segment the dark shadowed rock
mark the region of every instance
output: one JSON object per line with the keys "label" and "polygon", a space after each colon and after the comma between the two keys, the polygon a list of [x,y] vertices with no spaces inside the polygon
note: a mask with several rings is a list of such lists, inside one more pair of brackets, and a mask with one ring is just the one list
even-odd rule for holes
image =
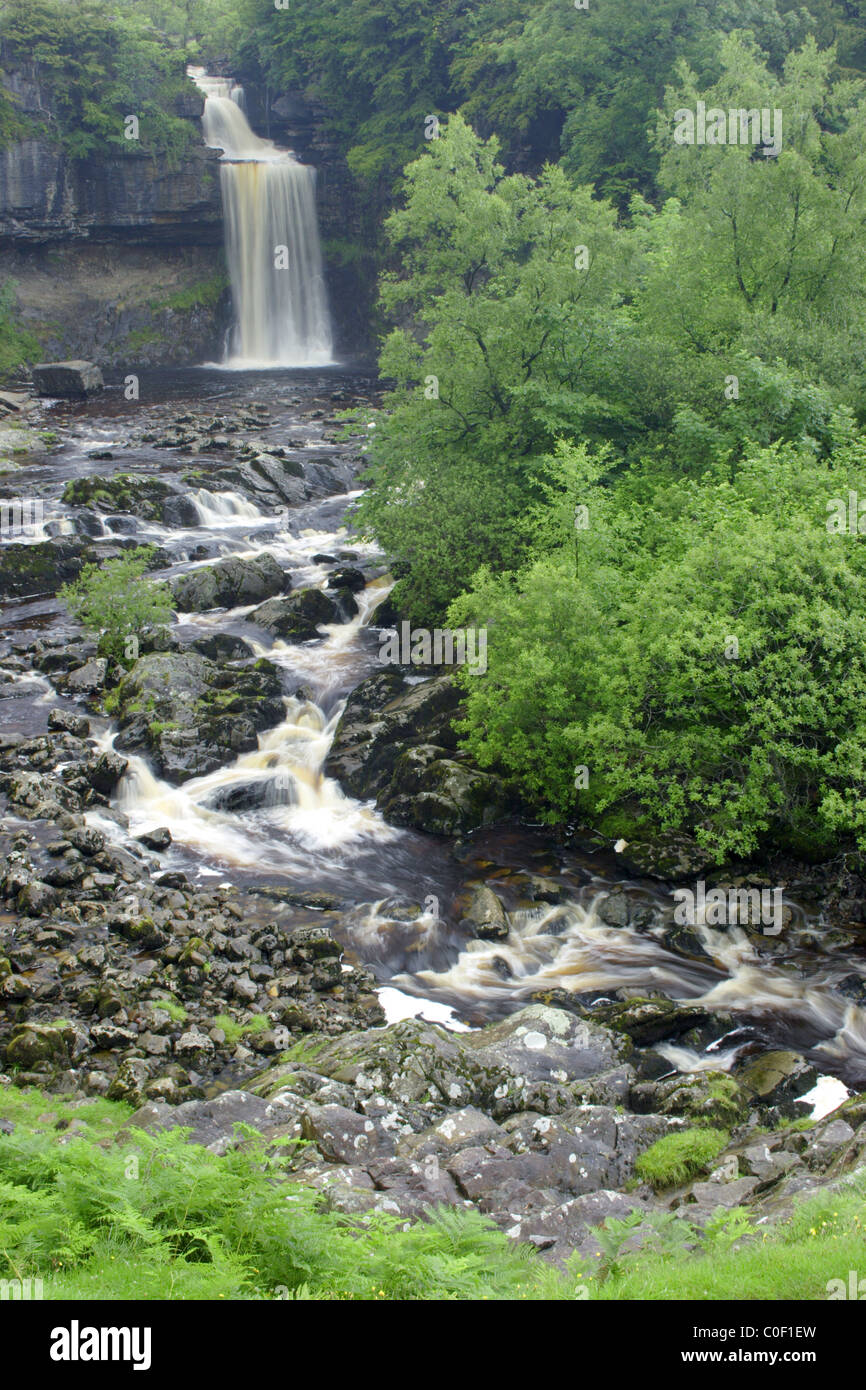
{"label": "dark shadowed rock", "polygon": [[318,629],[320,625],[342,621],[338,607],[333,599],[320,590],[311,588],[297,592],[287,599],[270,599],[250,614],[248,619],[275,636],[299,641],[314,640],[322,635]]}
{"label": "dark shadowed rock", "polygon": [[35,364],[32,369],[34,388],[39,395],[53,397],[81,397],[103,390],[104,383],[101,371],[94,363],[82,360]]}

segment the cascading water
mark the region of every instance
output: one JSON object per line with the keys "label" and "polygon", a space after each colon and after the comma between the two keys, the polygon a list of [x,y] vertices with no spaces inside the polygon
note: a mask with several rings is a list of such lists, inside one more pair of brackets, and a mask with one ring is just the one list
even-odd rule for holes
{"label": "cascading water", "polygon": [[205,144],[224,151],[220,168],[227,255],[235,313],[231,344],[224,366],[236,368],[321,366],[333,364],[331,328],[315,204],[315,169],[297,161],[292,154],[253,134],[243,110],[243,89],[229,79],[209,76],[202,69],[190,68],[189,74],[206,97],[202,121]]}

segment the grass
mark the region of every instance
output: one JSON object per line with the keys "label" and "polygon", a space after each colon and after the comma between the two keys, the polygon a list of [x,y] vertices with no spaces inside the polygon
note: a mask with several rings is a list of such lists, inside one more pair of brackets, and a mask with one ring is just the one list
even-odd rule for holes
{"label": "grass", "polygon": [[841,1190],[811,1198],[783,1225],[755,1230],[742,1210],[715,1219],[703,1235],[670,1213],[653,1216],[653,1246],[629,1252],[626,1245],[641,1217],[606,1222],[599,1258],[572,1256],[567,1274],[548,1265],[532,1248],[517,1245],[475,1211],[439,1210],[421,1224],[382,1214],[353,1217],[322,1209],[320,1195],[298,1185],[277,1150],[242,1126],[243,1145],[221,1157],[186,1142],[182,1131],[152,1135],[127,1125],[130,1107],[101,1099],[81,1101],[8,1086],[0,1090],[0,1114],[14,1122],[14,1133],[0,1136],[0,1278],[43,1278],[47,1300],[213,1299],[418,1300],[430,1301],[541,1300],[826,1299],[828,1283],[863,1265],[866,1170],[845,1182]]}
{"label": "grass", "polygon": [[245,1023],[240,1023],[227,1014],[215,1015],[212,1021],[214,1026],[222,1030],[225,1035],[227,1043],[232,1044],[239,1042],[243,1037],[263,1032],[272,1026],[271,1022],[266,1015],[255,1015]]}
{"label": "grass", "polygon": [[174,999],[167,997],[161,997],[154,1001],[154,1007],[162,1010],[167,1013],[172,1020],[179,1023],[185,1022],[187,1018],[187,1012],[185,1008]]}
{"label": "grass", "polygon": [[658,1190],[683,1184],[706,1168],[726,1148],[730,1137],[727,1131],[708,1127],[699,1127],[671,1133],[658,1140],[638,1158],[635,1166],[637,1175]]}

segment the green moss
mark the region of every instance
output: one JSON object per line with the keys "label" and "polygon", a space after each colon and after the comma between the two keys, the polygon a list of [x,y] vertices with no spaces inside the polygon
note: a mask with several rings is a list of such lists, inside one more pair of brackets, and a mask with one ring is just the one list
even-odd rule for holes
{"label": "green moss", "polygon": [[635,1165],[637,1175],[658,1190],[683,1184],[705,1169],[722,1152],[729,1142],[730,1136],[728,1131],[707,1127],[689,1129],[667,1135],[657,1141],[639,1157]]}
{"label": "green moss", "polygon": [[170,997],[161,997],[154,1001],[154,1006],[169,1014],[170,1018],[175,1022],[181,1023],[186,1021],[188,1015],[186,1009],[174,999]]}
{"label": "green moss", "polygon": [[195,308],[208,307],[215,307],[228,288],[228,279],[222,271],[209,278],[200,281],[153,305],[154,313],[167,309],[176,312],[186,312]]}

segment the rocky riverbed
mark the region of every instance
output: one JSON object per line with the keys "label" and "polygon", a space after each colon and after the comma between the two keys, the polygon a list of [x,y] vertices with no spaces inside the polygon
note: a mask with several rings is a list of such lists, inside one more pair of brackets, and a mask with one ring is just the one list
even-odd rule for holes
{"label": "rocky riverbed", "polygon": [[[224,1152],[242,1121],[279,1143],[287,1164],[341,1211],[377,1208],[414,1218],[434,1204],[473,1205],[556,1260],[596,1249],[592,1231],[606,1216],[669,1207],[700,1223],[721,1205],[782,1214],[799,1191],[845,1179],[866,1150],[866,882],[850,856],[828,866],[733,865],[712,876],[695,845],[679,840],[615,848],[577,830],[543,835],[495,775],[474,767],[457,745],[460,693],[447,671],[380,665],[379,630],[397,622],[385,558],[345,526],[364,460],[364,434],[346,438],[338,413],[374,399],[370,380],[339,372],[263,374],[191,373],[145,378],[140,401],[127,402],[121,381],[87,404],[55,403],[6,421],[3,496],[39,499],[43,519],[26,535],[6,535],[0,553],[5,615],[0,650],[0,1043],[4,1082],[127,1101],[144,1127],[191,1126],[192,1138]],[[57,601],[57,590],[87,563],[109,560],[144,542],[154,547],[150,572],[170,585],[175,621],[137,633],[137,653],[123,667],[103,656]],[[674,922],[671,886],[704,876],[723,885],[783,888],[783,929],[685,927]],[[702,1134],[676,1181],[660,1175],[668,1140]]]}

